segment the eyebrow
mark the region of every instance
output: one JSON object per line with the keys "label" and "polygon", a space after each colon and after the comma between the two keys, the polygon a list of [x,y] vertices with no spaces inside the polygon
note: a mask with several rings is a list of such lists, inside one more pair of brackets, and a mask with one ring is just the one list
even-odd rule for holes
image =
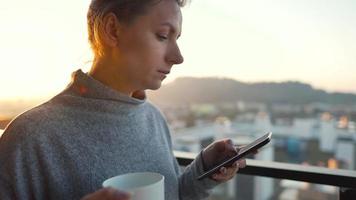
{"label": "eyebrow", "polygon": [[[159,25],[161,26],[168,26],[171,30],[172,33],[177,33],[177,29],[169,22],[164,22]],[[180,37],[181,33],[179,33],[178,35],[178,39]]]}

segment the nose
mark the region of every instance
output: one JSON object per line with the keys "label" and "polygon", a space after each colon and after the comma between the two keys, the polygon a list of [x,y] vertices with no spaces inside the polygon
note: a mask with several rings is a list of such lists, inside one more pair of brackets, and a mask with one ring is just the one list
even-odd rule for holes
{"label": "nose", "polygon": [[168,55],[168,62],[172,64],[180,64],[184,62],[184,59],[180,51],[178,44],[175,42],[172,46],[171,50]]}

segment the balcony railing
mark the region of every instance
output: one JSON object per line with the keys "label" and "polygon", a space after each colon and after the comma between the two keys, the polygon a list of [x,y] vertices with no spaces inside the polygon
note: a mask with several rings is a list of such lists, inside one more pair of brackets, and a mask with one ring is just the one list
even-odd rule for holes
{"label": "balcony railing", "polygon": [[[320,167],[298,165],[296,164],[291,164],[276,162],[263,161],[247,159],[247,166],[243,169],[239,170],[238,173],[242,174],[267,177],[274,178],[285,179],[327,185],[339,187],[339,200],[349,200],[356,199],[356,171],[335,169],[331,169]],[[190,164],[196,156],[196,154],[176,151],[174,153],[178,161],[181,166],[186,166]]]}

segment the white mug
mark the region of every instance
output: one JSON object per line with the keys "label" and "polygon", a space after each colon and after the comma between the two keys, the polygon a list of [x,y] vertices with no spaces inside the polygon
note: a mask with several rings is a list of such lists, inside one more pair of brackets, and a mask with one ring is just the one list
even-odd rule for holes
{"label": "white mug", "polygon": [[130,173],[117,176],[108,179],[103,182],[103,187],[112,187],[119,190],[127,192],[131,194],[131,200],[164,200],[164,176],[158,173],[148,172],[138,172],[136,173]]}

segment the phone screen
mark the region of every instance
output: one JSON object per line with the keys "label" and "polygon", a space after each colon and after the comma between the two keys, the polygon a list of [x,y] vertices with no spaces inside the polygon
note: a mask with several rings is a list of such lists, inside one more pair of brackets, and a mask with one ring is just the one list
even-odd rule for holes
{"label": "phone screen", "polygon": [[220,163],[213,167],[209,170],[203,174],[198,177],[197,179],[200,180],[211,175],[215,173],[222,167],[226,167],[232,164],[236,161],[246,156],[250,153],[254,151],[255,151],[268,143],[271,139],[272,133],[270,132],[266,134],[247,145],[241,148],[237,155],[234,156]]}

